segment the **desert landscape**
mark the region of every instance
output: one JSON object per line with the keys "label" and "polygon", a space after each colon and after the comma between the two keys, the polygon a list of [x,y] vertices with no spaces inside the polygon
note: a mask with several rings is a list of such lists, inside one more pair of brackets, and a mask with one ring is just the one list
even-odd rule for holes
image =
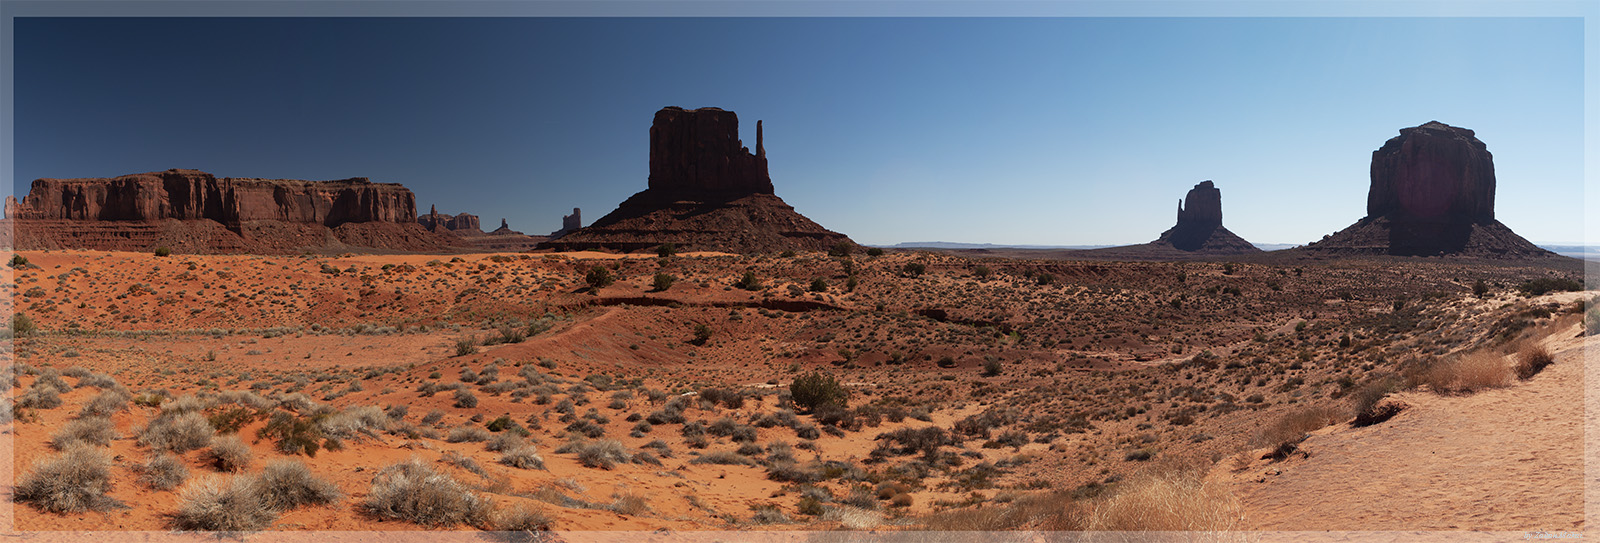
{"label": "desert landscape", "polygon": [[[1375,153],[1368,214],[1352,227],[1302,248],[1263,253],[1222,226],[1220,189],[1206,180],[1180,203],[1177,225],[1149,244],[1090,251],[910,251],[865,247],[802,216],[776,196],[759,127],[754,153],[742,144],[731,110],[664,108],[652,121],[649,187],[586,228],[575,213],[552,237],[482,230],[475,215],[420,214],[408,189],[359,179],[326,182],[222,178],[188,169],[103,179],[37,180],[29,197],[6,204],[12,247],[4,308],[12,317],[4,430],[11,453],[11,524],[21,533],[138,532],[296,533],[478,531],[519,541],[625,531],[711,537],[728,530],[920,539],[1006,532],[1048,538],[1302,540],[1311,532],[1388,532],[1447,540],[1583,530],[1583,356],[1600,327],[1596,293],[1584,289],[1584,263],[1537,248],[1494,219],[1494,167],[1472,131],[1434,122],[1403,130]],[[1438,184],[1438,162],[1466,161],[1465,173]]]}

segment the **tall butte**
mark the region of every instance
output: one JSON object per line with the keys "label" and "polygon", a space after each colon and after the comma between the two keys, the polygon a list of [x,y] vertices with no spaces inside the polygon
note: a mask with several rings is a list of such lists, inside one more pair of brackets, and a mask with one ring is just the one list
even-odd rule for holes
{"label": "tall butte", "polygon": [[625,200],[618,208],[587,227],[579,228],[539,246],[559,250],[611,249],[625,251],[645,250],[673,242],[679,249],[743,253],[791,250],[823,250],[849,238],[828,230],[800,214],[776,196],[768,171],[761,124],[758,120],[756,149],[753,154],[738,138],[738,119],[734,112],[711,107],[689,110],[669,106],[657,112],[650,130],[648,188]]}
{"label": "tall butte", "polygon": [[1168,245],[1175,249],[1193,253],[1216,254],[1238,254],[1260,252],[1258,248],[1222,226],[1221,192],[1212,181],[1208,180],[1195,185],[1179,204],[1176,225],[1160,235],[1153,245]]}
{"label": "tall butte", "polygon": [[1354,224],[1301,249],[1308,255],[1455,256],[1502,259],[1547,258],[1557,255],[1531,244],[1494,218],[1496,182],[1492,156],[1472,130],[1432,121],[1419,126],[1400,130],[1400,135],[1390,139],[1372,154],[1367,215]]}

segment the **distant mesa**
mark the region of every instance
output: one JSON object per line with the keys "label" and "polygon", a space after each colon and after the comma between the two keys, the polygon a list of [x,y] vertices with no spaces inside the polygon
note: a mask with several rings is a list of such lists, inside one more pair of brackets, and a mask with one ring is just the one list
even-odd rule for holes
{"label": "distant mesa", "polygon": [[465,235],[482,235],[478,216],[465,213],[457,215],[439,214],[434,206],[430,206],[430,214],[418,216],[418,223],[428,230],[433,232],[450,231]]}
{"label": "distant mesa", "polygon": [[1406,128],[1373,153],[1370,172],[1371,181],[1366,216],[1350,226],[1298,250],[1306,255],[1325,255],[1460,256],[1482,258],[1549,258],[1557,255],[1533,245],[1494,218],[1496,182],[1492,156],[1472,130],[1432,121],[1416,127]]}
{"label": "distant mesa", "polygon": [[530,236],[510,229],[506,221],[502,219],[500,229],[485,234],[481,229],[479,216],[465,213],[454,215],[437,213],[436,206],[430,206],[430,213],[417,217],[417,222],[428,231],[452,237],[452,244],[465,249],[488,252],[514,252],[531,250],[548,238],[543,236]]}
{"label": "distant mesa", "polygon": [[567,234],[582,228],[581,210],[575,206],[571,215],[564,215],[562,218],[562,227],[550,235],[550,239],[558,239]]}
{"label": "distant mesa", "polygon": [[734,112],[709,107],[690,110],[669,106],[657,112],[650,130],[648,188],[625,200],[618,208],[590,225],[567,233],[540,246],[560,250],[611,249],[625,251],[645,250],[670,242],[682,249],[745,253],[790,250],[823,250],[849,238],[826,229],[798,213],[776,196],[768,171],[761,122],[757,123],[755,153],[751,153],[738,137],[738,121]]}
{"label": "distant mesa", "polygon": [[163,246],[181,252],[228,253],[290,253],[308,249],[357,247],[412,251],[439,251],[449,248],[449,240],[434,235],[415,222],[415,199],[411,191],[398,184],[369,182],[365,177],[322,181],[218,177],[199,170],[175,169],[110,178],[36,179],[22,201],[7,197],[4,211],[12,239],[1,240],[18,249],[54,249],[69,248],[144,251]]}

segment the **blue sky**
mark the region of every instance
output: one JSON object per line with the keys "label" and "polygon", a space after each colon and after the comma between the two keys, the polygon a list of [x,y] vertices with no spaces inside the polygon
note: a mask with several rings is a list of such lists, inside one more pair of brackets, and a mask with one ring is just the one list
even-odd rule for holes
{"label": "blue sky", "polygon": [[39,177],[98,177],[182,167],[224,176],[329,179],[357,176],[405,184],[416,193],[420,210],[478,214],[489,229],[503,216],[524,233],[548,233],[575,206],[592,222],[646,185],[649,121],[661,106],[714,106],[738,112],[745,141],[753,146],[755,120],[763,119],[771,173],[778,195],[816,222],[870,244],[931,240],[1027,244],[1118,244],[1148,242],[1174,223],[1176,202],[1195,182],[1210,179],[1223,191],[1225,225],[1251,242],[1305,244],[1364,216],[1371,153],[1403,128],[1434,120],[1475,130],[1496,158],[1498,219],[1535,242],[1583,239],[1583,20],[1578,18],[722,18],[708,19],[536,18],[18,18],[14,20],[14,195]]}

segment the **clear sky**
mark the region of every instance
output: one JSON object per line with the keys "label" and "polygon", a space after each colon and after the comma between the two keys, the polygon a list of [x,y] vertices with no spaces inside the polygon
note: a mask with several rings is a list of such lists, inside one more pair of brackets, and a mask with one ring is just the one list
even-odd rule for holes
{"label": "clear sky", "polygon": [[764,120],[766,149],[777,194],[813,220],[862,242],[944,241],[1068,245],[1143,243],[1174,224],[1177,200],[1195,183],[1210,179],[1223,191],[1224,225],[1251,242],[1306,244],[1364,216],[1371,153],[1401,129],[1433,120],[1473,129],[1495,157],[1498,219],[1533,241],[1578,241],[1583,233],[1584,38],[1582,18],[310,18],[18,18],[14,20],[14,195],[40,177],[97,177],[191,167],[222,176],[321,179],[363,176],[412,188],[420,211],[479,214],[486,231],[506,217],[514,229],[539,235],[560,228],[560,216],[579,206],[590,223],[647,185],[649,124],[661,106],[720,107],[738,113],[745,143],[753,148],[755,120]]}

